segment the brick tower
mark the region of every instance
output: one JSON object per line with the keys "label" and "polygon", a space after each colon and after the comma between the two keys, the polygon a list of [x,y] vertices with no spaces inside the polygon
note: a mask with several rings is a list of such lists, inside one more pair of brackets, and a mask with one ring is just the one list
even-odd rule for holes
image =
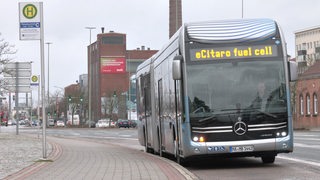
{"label": "brick tower", "polygon": [[181,0],[169,0],[169,38],[171,38],[174,33],[181,27],[182,23],[182,7]]}

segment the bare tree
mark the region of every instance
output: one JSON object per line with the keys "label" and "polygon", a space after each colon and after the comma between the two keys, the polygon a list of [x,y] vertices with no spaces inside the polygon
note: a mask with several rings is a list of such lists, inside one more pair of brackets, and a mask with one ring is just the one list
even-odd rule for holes
{"label": "bare tree", "polygon": [[116,121],[118,118],[118,100],[119,95],[118,95],[115,90],[114,93],[106,94],[105,92],[105,96],[101,98],[101,104],[102,116],[107,119],[108,118],[110,119],[109,124],[109,128],[111,125],[111,121]]}
{"label": "bare tree", "polygon": [[51,115],[55,118],[59,118],[60,117],[62,112],[65,112],[66,109],[64,101],[65,98],[63,93],[61,91],[57,90],[52,94],[50,95],[49,102],[49,111]]}
{"label": "bare tree", "polygon": [[[0,37],[0,65],[1,71],[0,73],[5,73],[9,74],[13,73],[9,71],[3,67],[4,65],[8,63],[13,59],[13,55],[16,54],[16,50],[15,50],[13,45],[11,45],[2,38]],[[0,85],[2,88],[6,89],[6,82],[2,82]],[[1,32],[0,35],[1,36]]]}
{"label": "bare tree", "polygon": [[73,118],[75,114],[78,114],[79,116],[80,124],[83,120],[81,116],[82,114],[82,110],[83,106],[82,106],[84,94],[81,91],[79,87],[79,85],[77,85],[77,88],[73,89],[70,93],[67,98],[68,98],[68,109],[70,109],[71,113],[71,118],[72,126],[74,123],[74,118]]}
{"label": "bare tree", "polygon": [[[11,45],[2,38],[0,38],[0,64],[2,65],[7,64],[11,59],[12,61],[12,55],[16,54],[16,50],[15,50],[13,45]],[[1,32],[0,35],[1,37]]]}

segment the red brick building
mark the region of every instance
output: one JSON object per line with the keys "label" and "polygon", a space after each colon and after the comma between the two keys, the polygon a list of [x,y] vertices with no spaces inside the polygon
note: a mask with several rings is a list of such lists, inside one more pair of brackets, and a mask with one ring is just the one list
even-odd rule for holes
{"label": "red brick building", "polygon": [[[129,86],[129,79],[130,75],[135,74],[136,69],[139,64],[150,57],[158,51],[147,49],[143,46],[135,50],[126,50],[126,34],[118,33],[111,31],[108,33],[102,33],[97,35],[97,41],[88,46],[88,82],[90,83],[91,78],[91,98],[92,96],[91,105],[91,120],[97,121],[97,120],[102,118],[105,114],[104,106],[107,106],[104,101],[115,96],[119,99],[122,98],[126,98],[124,94],[128,94]],[[126,110],[126,103],[118,104],[118,109],[122,109]],[[124,114],[119,114],[123,119]]]}
{"label": "red brick building", "polygon": [[315,64],[310,67],[303,73],[299,77],[297,83],[296,81],[295,103],[296,104],[295,108],[294,129],[308,129],[318,127],[320,127],[319,101],[320,95],[320,61],[316,61]]}

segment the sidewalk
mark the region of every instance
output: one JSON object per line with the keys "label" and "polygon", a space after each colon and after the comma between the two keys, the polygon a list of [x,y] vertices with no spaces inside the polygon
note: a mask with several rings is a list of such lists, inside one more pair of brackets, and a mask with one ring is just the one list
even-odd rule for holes
{"label": "sidewalk", "polygon": [[16,135],[12,133],[0,132],[1,155],[0,158],[0,179],[12,180],[19,179],[23,180],[32,179],[46,179],[44,180],[52,179],[57,180],[61,179],[65,180],[78,179],[90,180],[99,179],[150,179],[174,179],[178,180],[183,179],[197,179],[197,177],[181,166],[169,160],[130,148],[126,148],[118,145],[104,142],[97,142],[74,138],[65,138],[47,137],[51,147],[47,148],[49,154],[47,162],[39,161],[42,154],[42,143],[41,138],[39,139],[30,136]]}
{"label": "sidewalk", "polygon": [[[42,142],[41,138],[26,136],[22,134],[16,135],[16,132],[3,132],[4,127],[0,127],[3,129],[0,133],[0,179],[2,179],[9,175],[21,170],[24,168],[29,166],[33,164],[41,157],[42,153]],[[51,147],[52,146],[48,145],[47,150],[48,154],[51,153]]]}

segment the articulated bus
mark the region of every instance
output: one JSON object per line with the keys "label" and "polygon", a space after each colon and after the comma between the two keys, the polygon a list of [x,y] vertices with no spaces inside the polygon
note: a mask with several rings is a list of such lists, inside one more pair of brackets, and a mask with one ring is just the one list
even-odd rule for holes
{"label": "articulated bus", "polygon": [[270,19],[242,19],[240,20],[230,20],[187,23],[182,26],[162,49],[149,59],[140,64],[137,70],[137,93],[138,125],[138,135],[140,144],[145,147],[146,152],[152,152],[161,156],[165,153],[173,155],[178,163],[182,164],[195,157],[219,156],[224,157],[261,157],[263,163],[273,163],[278,153],[289,153],[293,151],[293,134],[289,82],[297,78],[297,65],[288,61],[286,50],[286,44],[278,23]]}

